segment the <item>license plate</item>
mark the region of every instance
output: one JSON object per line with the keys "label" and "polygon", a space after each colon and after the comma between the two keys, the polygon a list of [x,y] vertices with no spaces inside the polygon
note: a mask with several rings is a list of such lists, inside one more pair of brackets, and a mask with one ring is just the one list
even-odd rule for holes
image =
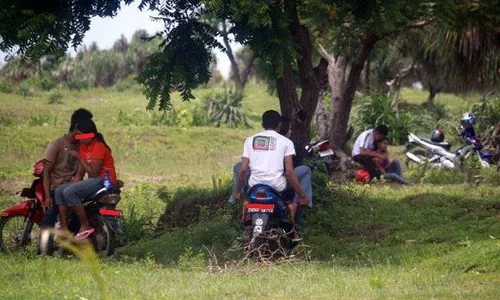
{"label": "license plate", "polygon": [[122,211],[118,210],[102,208],[100,210],[99,208],[99,213],[104,216],[108,216],[118,218],[123,218],[123,214]]}
{"label": "license plate", "polygon": [[258,212],[262,212],[271,213],[274,211],[275,205],[273,204],[264,204],[252,203],[248,203],[247,202],[246,207],[249,213]]}

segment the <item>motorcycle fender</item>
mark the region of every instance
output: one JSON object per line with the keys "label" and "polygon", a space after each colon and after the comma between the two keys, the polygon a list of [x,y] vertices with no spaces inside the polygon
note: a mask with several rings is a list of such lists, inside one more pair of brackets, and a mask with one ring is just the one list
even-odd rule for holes
{"label": "motorcycle fender", "polygon": [[4,210],[0,212],[0,217],[5,217],[13,215],[28,216],[30,210],[32,206],[35,202],[35,200],[30,199],[14,205],[9,207]]}
{"label": "motorcycle fender", "polygon": [[254,213],[252,216],[253,233],[256,234],[261,233],[266,230],[267,224],[269,220],[269,214],[265,213]]}
{"label": "motorcycle fender", "polygon": [[113,230],[113,232],[117,233],[118,234],[123,234],[123,232],[120,225],[118,221],[118,219],[110,217],[103,216],[103,219],[107,226]]}

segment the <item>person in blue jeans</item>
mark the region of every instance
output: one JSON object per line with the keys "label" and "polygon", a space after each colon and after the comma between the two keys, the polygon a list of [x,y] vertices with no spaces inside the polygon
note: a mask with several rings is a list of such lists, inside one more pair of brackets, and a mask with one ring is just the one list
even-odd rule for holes
{"label": "person in blue jeans", "polygon": [[[295,216],[294,221],[298,227],[302,222],[302,210],[301,206],[307,206],[312,207],[312,194],[311,171],[309,167],[305,166],[298,166],[294,169],[293,160],[295,153],[295,148],[292,142],[285,136],[291,134],[289,122],[283,127],[279,126],[283,123],[281,117],[277,111],[268,111],[262,116],[264,131],[251,137],[246,140],[242,157],[242,162],[235,165],[233,169],[233,189],[230,202],[242,199],[242,195],[246,195],[249,188],[256,184],[265,184],[270,186],[279,192],[289,188],[293,188],[295,192],[295,197],[290,205],[291,215]],[[287,132],[284,136],[277,131]]]}
{"label": "person in blue jeans", "polygon": [[77,123],[93,119],[93,116],[91,112],[83,108],[74,111],[71,117],[69,129],[68,133],[51,142],[48,146],[43,158],[44,164],[43,183],[46,200],[43,208],[44,214],[41,223],[41,228],[44,229],[54,227],[58,217],[58,207],[54,205],[55,193],[56,188],[62,185],[72,182],[77,169],[77,161],[71,156],[67,150],[78,150],[78,142],[75,138],[76,131],[75,130]]}

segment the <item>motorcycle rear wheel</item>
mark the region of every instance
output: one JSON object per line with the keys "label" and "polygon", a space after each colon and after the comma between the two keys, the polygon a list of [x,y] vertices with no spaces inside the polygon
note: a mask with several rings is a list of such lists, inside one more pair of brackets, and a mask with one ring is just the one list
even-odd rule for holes
{"label": "motorcycle rear wheel", "polygon": [[114,254],[116,245],[116,235],[112,228],[106,223],[101,215],[94,217],[94,219],[90,220],[92,226],[95,230],[94,234],[90,237],[95,251],[101,256],[111,256]]}

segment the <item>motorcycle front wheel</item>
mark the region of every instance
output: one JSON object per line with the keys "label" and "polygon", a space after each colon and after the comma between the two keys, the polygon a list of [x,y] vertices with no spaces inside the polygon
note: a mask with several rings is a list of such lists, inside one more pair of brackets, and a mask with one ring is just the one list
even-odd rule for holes
{"label": "motorcycle front wheel", "polygon": [[[419,159],[423,161],[425,161],[429,159],[429,155],[427,152],[427,151],[416,149],[418,150],[415,150],[408,153],[410,153],[415,156]],[[416,165],[422,164],[412,159],[407,155],[405,164],[408,167],[413,164],[413,165],[417,164]]]}
{"label": "motorcycle front wheel", "polygon": [[25,216],[17,215],[2,217],[0,220],[0,251],[7,252],[12,252],[23,248],[30,243],[32,229],[34,224],[31,219],[26,219]]}

